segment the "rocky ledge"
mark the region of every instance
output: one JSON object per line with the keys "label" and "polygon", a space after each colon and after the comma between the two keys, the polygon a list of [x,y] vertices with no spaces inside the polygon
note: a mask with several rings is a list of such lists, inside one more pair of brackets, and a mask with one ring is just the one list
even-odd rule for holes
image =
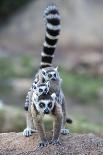
{"label": "rocky ledge", "polygon": [[[57,146],[51,144],[46,147],[42,148],[43,149],[37,148],[37,143],[38,145],[39,138],[37,133],[33,134],[33,136],[27,138],[22,135],[22,133],[17,133],[11,132],[9,133],[1,133],[0,136],[0,155],[103,155],[103,138],[101,138],[93,134],[72,134],[64,136],[62,135],[60,136],[60,140],[62,143],[61,145]],[[50,135],[48,132],[48,137],[50,137]]]}

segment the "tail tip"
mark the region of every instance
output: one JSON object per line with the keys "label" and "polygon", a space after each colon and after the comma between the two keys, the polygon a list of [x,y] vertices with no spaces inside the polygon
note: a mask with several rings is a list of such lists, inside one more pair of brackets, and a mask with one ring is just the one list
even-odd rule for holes
{"label": "tail tip", "polygon": [[56,4],[52,3],[48,5],[44,11],[44,16],[45,16],[52,11],[54,11],[54,9],[57,13],[58,12],[58,8],[57,8]]}

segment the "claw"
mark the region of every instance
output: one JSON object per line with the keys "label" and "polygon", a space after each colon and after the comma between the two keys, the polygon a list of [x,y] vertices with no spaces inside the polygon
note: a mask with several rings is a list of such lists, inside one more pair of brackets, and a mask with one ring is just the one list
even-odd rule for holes
{"label": "claw", "polygon": [[38,146],[38,147],[42,148],[47,146],[49,144],[47,140],[40,142]]}
{"label": "claw", "polygon": [[52,140],[51,143],[51,144],[56,145],[61,145],[60,141],[57,139],[56,140]]}

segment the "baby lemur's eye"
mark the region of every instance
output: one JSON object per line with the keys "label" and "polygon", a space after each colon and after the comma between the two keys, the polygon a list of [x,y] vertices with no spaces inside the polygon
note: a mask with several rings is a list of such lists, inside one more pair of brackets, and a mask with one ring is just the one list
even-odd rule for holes
{"label": "baby lemur's eye", "polygon": [[49,102],[48,105],[49,108],[53,107],[52,106],[52,102]]}
{"label": "baby lemur's eye", "polygon": [[43,92],[43,91],[40,87],[39,92]]}
{"label": "baby lemur's eye", "polygon": [[47,75],[46,74],[43,70],[42,73],[43,75]]}
{"label": "baby lemur's eye", "polygon": [[42,102],[40,102],[39,105],[40,108],[44,108],[45,106],[46,105]]}
{"label": "baby lemur's eye", "polygon": [[52,76],[52,74],[48,74],[48,77],[51,78]]}
{"label": "baby lemur's eye", "polygon": [[34,85],[32,85],[32,89],[36,89],[36,86]]}

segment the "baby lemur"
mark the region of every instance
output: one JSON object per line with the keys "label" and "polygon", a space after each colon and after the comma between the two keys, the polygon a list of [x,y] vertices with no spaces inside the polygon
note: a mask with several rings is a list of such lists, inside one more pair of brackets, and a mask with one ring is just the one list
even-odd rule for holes
{"label": "baby lemur", "polygon": [[[61,81],[57,66],[56,68],[52,66],[52,61],[54,54],[60,31],[60,16],[59,12],[57,8],[54,4],[50,4],[46,9],[44,13],[44,16],[46,27],[45,41],[43,45],[43,51],[41,54],[41,63],[40,68],[35,76],[32,86],[28,92],[26,99],[25,105],[25,109],[27,112],[27,128],[23,131],[23,135],[27,136],[31,135],[33,131],[38,131],[41,141],[39,146],[44,146],[48,144],[44,130],[43,121],[43,117],[45,114],[49,114],[54,118],[53,127],[53,137],[51,143],[54,144],[60,144],[59,142],[59,138],[60,132],[64,134],[65,134],[69,133],[68,129],[65,129],[65,125],[66,121],[71,124],[72,120],[70,119],[66,120],[65,99],[64,95],[61,88]],[[34,130],[33,128],[34,125]]]}

